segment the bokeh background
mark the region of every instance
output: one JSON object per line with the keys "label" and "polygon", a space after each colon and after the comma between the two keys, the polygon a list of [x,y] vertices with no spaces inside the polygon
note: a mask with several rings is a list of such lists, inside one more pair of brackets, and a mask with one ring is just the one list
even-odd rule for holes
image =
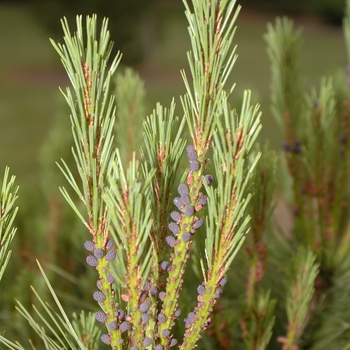
{"label": "bokeh background", "polygon": [[[185,93],[179,69],[187,69],[186,52],[189,48],[186,20],[183,13],[184,9],[181,0],[89,0],[25,0],[1,0],[0,5],[0,143],[0,168],[8,164],[17,176],[21,186],[37,187],[39,182],[38,159],[41,147],[53,123],[55,113],[64,99],[58,92],[58,87],[66,88],[68,82],[58,57],[49,42],[49,37],[62,42],[60,18],[67,15],[73,31],[75,27],[75,15],[97,13],[100,18],[106,16],[110,18],[110,27],[116,50],[120,49],[123,53],[123,64],[133,66],[140,74],[145,83],[147,94],[147,115],[158,101],[168,106],[173,96],[179,102],[179,95]],[[346,66],[341,26],[344,0],[312,0],[304,1],[282,0],[237,0],[243,6],[237,22],[238,28],[236,36],[238,59],[232,78],[237,84],[235,95],[239,101],[242,89],[253,89],[254,100],[262,105],[264,128],[261,138],[270,138],[273,146],[279,146],[278,131],[271,120],[269,109],[269,66],[263,38],[267,22],[273,22],[276,15],[288,15],[294,17],[296,27],[303,27],[304,44],[301,55],[301,67],[307,88],[318,84],[320,77],[334,72],[337,68]]]}
{"label": "bokeh background", "polygon": [[[100,19],[105,16],[110,18],[110,27],[116,50],[124,52],[123,66],[132,66],[144,80],[146,92],[145,115],[149,115],[158,101],[168,107],[172,98],[177,102],[179,116],[181,112],[179,96],[186,93],[179,69],[187,69],[186,52],[190,46],[182,0],[47,0],[7,1],[1,0],[0,5],[0,175],[6,166],[10,166],[12,174],[17,175],[17,183],[20,187],[19,212],[16,224],[18,231],[12,248],[14,252],[4,279],[0,302],[0,329],[5,329],[9,338],[24,339],[35,336],[24,325],[23,320],[13,315],[13,296],[20,297],[22,304],[29,307],[33,301],[29,291],[29,285],[34,285],[40,291],[43,284],[34,260],[38,257],[48,272],[52,272],[49,279],[56,287],[60,297],[71,310],[82,308],[91,309],[97,306],[91,300],[91,295],[94,290],[93,272],[86,271],[82,243],[88,236],[58,191],[58,187],[67,185],[55,164],[61,157],[69,162],[72,143],[68,110],[59,89],[64,89],[69,83],[59,59],[49,41],[49,37],[62,43],[62,33],[59,20],[63,15],[68,18],[72,32],[75,28],[75,15],[97,13]],[[347,64],[341,25],[345,0],[241,0],[242,9],[237,21],[236,39],[238,59],[230,81],[237,83],[232,102],[233,106],[239,109],[243,89],[252,89],[254,102],[261,103],[263,128],[260,138],[261,142],[268,139],[273,148],[279,149],[282,141],[280,133],[271,116],[269,105],[270,68],[263,37],[268,22],[274,22],[274,17],[286,15],[293,18],[296,27],[302,27],[304,44],[301,52],[300,65],[306,90],[319,85],[320,77],[344,70]]]}

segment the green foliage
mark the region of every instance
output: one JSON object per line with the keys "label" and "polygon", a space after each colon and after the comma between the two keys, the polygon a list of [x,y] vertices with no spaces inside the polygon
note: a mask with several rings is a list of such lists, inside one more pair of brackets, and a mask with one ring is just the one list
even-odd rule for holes
{"label": "green foliage", "polygon": [[[285,137],[284,156],[290,196],[287,203],[293,213],[290,232],[283,232],[274,225],[278,154],[255,143],[261,129],[259,105],[252,105],[250,91],[244,91],[240,108],[231,108],[229,101],[235,86],[227,86],[236,58],[234,42],[235,24],[240,8],[229,0],[184,0],[192,51],[188,52],[189,72],[181,71],[187,93],[181,97],[183,116],[176,116],[174,100],[167,109],[158,103],[152,114],[144,119],[144,87],[138,76],[129,69],[115,77],[121,58],[120,54],[110,61],[113,50],[106,18],[98,31],[96,16],[87,17],[84,25],[81,16],[77,16],[77,29],[73,33],[66,18],[62,20],[64,43],[52,41],[72,84],[63,94],[69,107],[73,142],[73,159],[61,160],[58,165],[70,187],[60,188],[76,219],[68,218],[74,248],[71,268],[67,251],[61,256],[68,269],[48,264],[45,269],[58,274],[73,283],[78,296],[53,286],[43,268],[38,263],[42,280],[53,299],[47,304],[42,286],[33,288],[33,312],[28,311],[27,302],[18,301],[16,308],[36,334],[36,339],[25,328],[14,343],[6,334],[0,336],[0,342],[9,349],[24,349],[24,336],[33,349],[97,349],[110,347],[114,349],[191,349],[197,346],[207,349],[345,349],[348,345],[350,312],[345,306],[349,291],[349,191],[349,95],[343,78],[322,78],[320,87],[305,95],[298,67],[301,32],[295,32],[291,20],[277,19],[275,25],[269,25],[266,38],[272,70],[271,96],[273,113]],[[12,226],[16,211],[14,207],[16,191],[6,169],[2,187],[0,219],[2,274],[9,259],[8,249],[15,232]],[[55,130],[49,137],[54,148],[44,147],[43,152],[54,158],[60,151],[60,132],[66,128],[58,119]],[[50,186],[60,181],[43,159],[42,166],[48,178],[43,183],[45,195],[50,201],[56,197]],[[65,231],[65,226],[53,225],[52,212],[64,217],[55,201],[48,207],[50,234]],[[82,236],[75,220],[85,229],[86,266],[81,264]],[[348,1],[347,18],[344,22],[346,45],[349,46],[350,1]],[[67,311],[73,309],[99,311],[93,312],[76,311],[71,318]],[[75,300],[88,295],[92,303]],[[48,255],[50,259],[59,247],[54,245]]]}
{"label": "green foliage", "polygon": [[17,194],[18,188],[15,187],[15,177],[13,176],[9,179],[9,168],[6,167],[1,186],[0,199],[0,281],[2,278],[5,270],[9,261],[11,255],[10,246],[16,232],[16,230],[13,225],[18,209],[15,204],[17,198]]}

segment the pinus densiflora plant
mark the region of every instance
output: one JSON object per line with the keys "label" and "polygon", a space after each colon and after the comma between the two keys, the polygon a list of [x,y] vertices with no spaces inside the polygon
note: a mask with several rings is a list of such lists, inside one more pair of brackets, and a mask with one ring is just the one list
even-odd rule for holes
{"label": "pinus densiflora plant", "polygon": [[[265,36],[272,67],[272,111],[285,136],[283,147],[287,184],[287,199],[293,214],[293,229],[287,233],[272,224],[274,190],[276,186],[277,153],[255,143],[261,127],[259,107],[252,105],[250,91],[244,92],[242,105],[233,109],[228,101],[234,91],[229,78],[236,59],[234,42],[235,22],[240,8],[233,1],[211,0],[184,1],[192,50],[188,53],[189,75],[181,71],[187,92],[181,98],[182,116],[175,115],[175,102],[166,108],[158,103],[151,115],[142,121],[142,144],[140,150],[131,151],[134,139],[125,147],[130,137],[130,127],[137,128],[143,112],[143,85],[131,70],[114,80],[122,55],[110,58],[112,50],[106,19],[98,31],[96,16],[88,17],[84,24],[78,16],[75,33],[63,19],[64,39],[62,43],[52,42],[68,74],[71,86],[62,92],[70,109],[75,170],[63,160],[57,163],[71,188],[60,187],[62,194],[86,230],[86,239],[81,243],[86,250],[85,266],[96,275],[96,287],[91,297],[96,304],[96,311],[67,315],[40,263],[39,268],[57,306],[57,312],[33,289],[41,309],[35,308],[35,318],[19,301],[17,308],[42,340],[44,349],[191,349],[197,346],[210,349],[348,349],[350,340],[349,281],[349,127],[348,93],[345,79],[323,79],[319,90],[305,96],[298,68],[300,34],[288,19],[278,19]],[[16,188],[6,169],[1,192],[1,243],[2,273],[8,260],[8,246],[15,232],[12,226],[15,214]],[[3,345],[12,349],[29,348],[0,336]],[[350,8],[349,2],[344,28],[348,48]],[[40,346],[31,342],[32,349]]]}

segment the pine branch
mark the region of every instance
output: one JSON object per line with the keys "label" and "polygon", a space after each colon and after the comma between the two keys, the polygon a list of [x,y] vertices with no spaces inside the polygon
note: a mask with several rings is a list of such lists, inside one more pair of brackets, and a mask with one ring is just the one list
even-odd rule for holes
{"label": "pine branch", "polygon": [[308,249],[301,247],[295,256],[290,274],[291,278],[290,286],[288,292],[286,302],[287,316],[288,320],[287,333],[286,337],[279,337],[277,340],[283,344],[283,350],[295,350],[299,348],[301,337],[309,319],[312,311],[311,304],[315,289],[315,281],[318,274],[318,269],[319,265],[315,262],[316,258],[310,249]]}
{"label": "pine branch", "polygon": [[17,195],[18,187],[15,187],[15,177],[13,176],[9,179],[9,168],[5,168],[4,176],[2,180],[0,196],[0,280],[1,280],[8,264],[11,255],[11,251],[9,249],[11,243],[14,237],[16,232],[16,228],[12,227],[18,210],[18,208],[14,206],[17,199]]}
{"label": "pine branch", "polygon": [[[64,95],[72,113],[71,117],[72,129],[75,146],[73,154],[80,176],[82,191],[65,163],[60,167],[66,178],[82,202],[86,210],[86,218],[80,211],[65,189],[61,190],[66,200],[72,207],[92,235],[92,240],[85,243],[85,248],[94,254],[87,257],[87,263],[97,269],[99,275],[98,286],[102,292],[94,292],[94,299],[99,302],[104,312],[95,316],[111,328],[115,323],[116,305],[114,301],[114,291],[110,287],[114,280],[109,270],[109,263],[115,259],[114,242],[108,238],[107,208],[102,196],[107,185],[107,175],[111,172],[113,160],[112,148],[115,114],[114,97],[111,92],[111,80],[120,60],[120,55],[116,56],[110,66],[108,61],[112,50],[112,46],[107,28],[108,20],[103,21],[100,33],[99,41],[97,41],[97,20],[95,16],[86,18],[86,41],[85,43],[81,17],[77,17],[77,32],[72,35],[66,20],[61,21],[65,36],[63,45],[50,41],[60,56],[72,84],[75,96],[68,88]],[[121,333],[117,331],[102,336],[103,341],[121,350]]]}

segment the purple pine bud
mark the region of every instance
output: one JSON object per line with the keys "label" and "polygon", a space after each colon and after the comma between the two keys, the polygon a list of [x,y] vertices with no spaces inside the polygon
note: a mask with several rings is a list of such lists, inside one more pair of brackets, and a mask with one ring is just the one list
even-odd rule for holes
{"label": "purple pine bud", "polygon": [[143,341],[143,346],[146,347],[150,346],[152,343],[152,339],[149,337],[145,337]]}
{"label": "purple pine bud", "polygon": [[146,280],[144,284],[143,289],[146,290],[146,291],[150,289],[150,282]]}
{"label": "purple pine bud", "polygon": [[157,344],[154,348],[154,350],[163,350],[163,346],[161,344]]}
{"label": "purple pine bud", "polygon": [[197,289],[198,294],[201,295],[205,294],[206,289],[204,285],[202,285],[202,284],[198,286]]}
{"label": "purple pine bud", "polygon": [[98,261],[94,256],[90,255],[86,257],[86,261],[89,266],[96,267],[98,265]]}
{"label": "purple pine bud", "polygon": [[184,195],[180,197],[180,200],[183,205],[189,205],[190,203],[190,197],[188,195]]}
{"label": "purple pine bud", "polygon": [[206,175],[205,176],[205,180],[208,185],[212,183],[214,179],[214,177],[212,175],[208,174]]}
{"label": "purple pine bud", "polygon": [[222,289],[221,288],[217,288],[215,292],[215,293],[214,297],[217,298],[221,297],[223,293]]}
{"label": "purple pine bud", "polygon": [[194,160],[195,161],[190,161],[190,170],[194,172],[198,171],[200,167],[200,165],[198,161]]}
{"label": "purple pine bud", "polygon": [[192,237],[190,233],[191,232],[185,232],[182,234],[182,238],[183,242],[188,242],[191,238]]}
{"label": "purple pine bud", "polygon": [[166,238],[166,242],[170,247],[174,247],[176,240],[173,236],[167,236]]}
{"label": "purple pine bud", "polygon": [[192,324],[196,321],[197,317],[195,313],[194,312],[190,312],[187,317],[187,318],[184,319],[185,327],[187,328],[191,327]]}
{"label": "purple pine bud", "polygon": [[174,314],[174,315],[177,319],[181,314],[181,310],[179,309],[177,309]]}
{"label": "purple pine bud", "polygon": [[170,330],[168,329],[164,329],[162,332],[162,336],[166,338],[170,335]]}
{"label": "purple pine bud", "polygon": [[147,324],[150,318],[150,315],[146,313],[144,313],[141,317],[141,320],[142,324],[145,324],[143,325]]}
{"label": "purple pine bud", "polygon": [[182,206],[182,202],[180,198],[180,197],[175,197],[173,201],[174,204],[180,211]]}
{"label": "purple pine bud", "polygon": [[132,350],[138,350],[140,349],[136,346],[133,346],[129,349]]}
{"label": "purple pine bud", "polygon": [[156,286],[152,286],[150,289],[150,293],[152,296],[156,296],[158,292],[158,290]]}
{"label": "purple pine bud", "polygon": [[283,151],[289,152],[291,149],[289,144],[287,144],[289,143],[285,141],[283,142],[282,143],[282,148],[285,150]]}
{"label": "purple pine bud", "polygon": [[125,315],[125,311],[122,309],[118,309],[116,313],[116,316],[120,322],[121,321],[124,319]]}
{"label": "purple pine bud", "polygon": [[106,244],[106,249],[109,250],[113,248],[115,244],[115,243],[112,239],[108,239],[107,243]]}
{"label": "purple pine bud", "polygon": [[100,340],[104,343],[108,345],[110,344],[110,336],[107,334],[102,334],[100,338]]}
{"label": "purple pine bud", "polygon": [[149,307],[150,306],[148,302],[142,302],[144,303],[140,304],[139,309],[142,313],[144,313],[148,311]]}
{"label": "purple pine bud", "polygon": [[178,194],[179,192],[180,196],[187,195],[189,194],[189,189],[187,185],[185,184],[180,184],[178,187]]}
{"label": "purple pine bud", "polygon": [[161,266],[161,267],[164,271],[168,271],[169,267],[170,269],[171,264],[167,261],[162,261]]}
{"label": "purple pine bud", "polygon": [[224,286],[227,282],[227,278],[226,277],[222,277],[222,278],[219,283],[220,286]]}
{"label": "purple pine bud", "polygon": [[197,160],[197,154],[194,146],[192,145],[188,145],[186,149],[188,158],[190,161],[194,161]]}
{"label": "purple pine bud", "polygon": [[192,227],[194,230],[195,230],[201,227],[203,223],[203,219],[200,219],[200,218],[196,221],[195,221]]}
{"label": "purple pine bud", "polygon": [[125,321],[121,323],[119,327],[119,331],[122,333],[123,333],[129,330],[130,326],[129,322]]}
{"label": "purple pine bud", "polygon": [[113,321],[114,322],[110,322],[108,325],[109,330],[113,331],[117,329],[117,323]]}
{"label": "purple pine bud", "polygon": [[161,323],[165,323],[167,319],[167,317],[162,313],[161,312],[158,316],[158,322]]}
{"label": "purple pine bud", "polygon": [[99,248],[96,248],[94,251],[94,255],[97,259],[101,259],[103,257],[104,253],[103,249]]}
{"label": "purple pine bud", "polygon": [[92,252],[95,248],[95,244],[90,240],[86,241],[84,244],[84,248],[89,251]]}
{"label": "purple pine bud", "polygon": [[115,282],[115,280],[114,276],[110,273],[108,273],[107,277],[107,281],[110,285],[111,284]]}
{"label": "purple pine bud", "polygon": [[114,260],[116,256],[116,252],[113,250],[109,250],[106,255],[106,260],[109,261],[109,262]]}
{"label": "purple pine bud", "polygon": [[301,146],[301,142],[300,140],[296,140],[294,144],[291,149],[292,152],[296,154],[300,154],[302,151]]}
{"label": "purple pine bud", "polygon": [[105,299],[106,299],[104,294],[102,292],[98,291],[97,291],[93,293],[93,299],[96,301],[101,303],[105,301]]}
{"label": "purple pine bud", "polygon": [[194,211],[194,207],[191,205],[186,205],[185,210],[185,212],[186,216],[190,216],[189,217],[193,215],[195,210]]}
{"label": "purple pine bud", "polygon": [[162,302],[164,300],[165,296],[166,293],[163,291],[161,291],[158,296],[159,296],[159,298]]}
{"label": "purple pine bud", "polygon": [[175,211],[174,211],[172,212],[171,212],[170,216],[175,222],[179,222],[181,219],[181,214],[179,212]]}
{"label": "purple pine bud", "polygon": [[198,204],[203,206],[207,204],[207,197],[203,195],[201,195],[198,200],[197,202]]}
{"label": "purple pine bud", "polygon": [[178,234],[179,230],[180,230],[179,225],[178,225],[174,222],[170,222],[172,223],[169,223],[168,227],[171,232],[176,236]]}
{"label": "purple pine bud", "polygon": [[96,285],[99,290],[102,290],[102,285],[100,280],[97,280]]}
{"label": "purple pine bud", "polygon": [[177,339],[173,338],[170,343],[170,347],[171,347],[175,346],[178,342]]}
{"label": "purple pine bud", "polygon": [[102,323],[105,323],[107,318],[107,317],[104,312],[100,311],[96,312],[95,316],[96,320]]}

